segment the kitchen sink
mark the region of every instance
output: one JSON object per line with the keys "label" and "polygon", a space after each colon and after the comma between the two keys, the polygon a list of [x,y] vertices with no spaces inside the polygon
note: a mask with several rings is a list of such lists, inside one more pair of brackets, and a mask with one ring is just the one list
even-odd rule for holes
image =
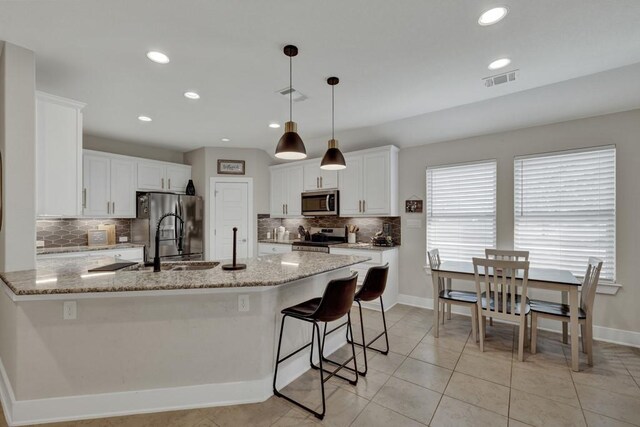
{"label": "kitchen sink", "polygon": [[[208,262],[196,261],[194,262],[170,262],[161,264],[161,271],[200,271],[212,269],[219,265],[219,262]],[[148,265],[139,265],[129,268],[122,270],[125,271],[153,272],[154,268],[153,265]]]}

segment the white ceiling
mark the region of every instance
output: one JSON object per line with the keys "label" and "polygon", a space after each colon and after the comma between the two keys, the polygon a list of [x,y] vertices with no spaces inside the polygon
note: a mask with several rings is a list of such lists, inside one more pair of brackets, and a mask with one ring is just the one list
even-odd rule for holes
{"label": "white ceiling", "polygon": [[[301,52],[294,60],[294,87],[309,97],[306,101],[294,104],[294,118],[311,154],[319,154],[330,133],[330,89],[324,80],[333,74],[341,78],[336,90],[336,136],[345,150],[386,143],[408,146],[640,107],[640,54],[640,0],[561,0],[454,0],[268,0],[161,0],[0,1],[0,38],[36,51],[38,89],[86,102],[85,129],[88,133],[168,147],[184,151],[204,146],[254,147],[272,152],[283,129],[268,129],[269,121],[286,122],[289,103],[274,91],[288,86],[288,60],[281,51],[286,43],[297,44]],[[489,75],[488,62],[505,55],[520,72],[518,82],[486,89],[480,79]],[[499,3],[509,7],[510,13],[502,22],[486,28],[476,24],[480,12]],[[163,66],[149,62],[144,53],[153,48],[169,54],[171,63]],[[193,89],[203,96],[199,101],[187,101],[181,93]],[[136,117],[141,114],[153,117],[153,123],[140,123]]]}

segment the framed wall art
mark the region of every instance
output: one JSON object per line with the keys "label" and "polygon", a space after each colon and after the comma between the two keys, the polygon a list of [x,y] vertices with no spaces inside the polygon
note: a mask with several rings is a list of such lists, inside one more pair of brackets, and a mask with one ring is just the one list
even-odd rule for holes
{"label": "framed wall art", "polygon": [[217,164],[217,173],[220,174],[241,175],[245,175],[245,160],[230,160],[218,159]]}

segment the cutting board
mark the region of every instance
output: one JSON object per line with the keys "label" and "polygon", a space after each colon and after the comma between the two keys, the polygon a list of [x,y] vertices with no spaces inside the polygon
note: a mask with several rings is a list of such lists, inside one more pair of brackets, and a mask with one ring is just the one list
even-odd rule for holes
{"label": "cutting board", "polygon": [[104,224],[106,225],[101,225],[97,226],[98,230],[106,230],[107,232],[107,244],[110,245],[115,245],[116,243],[116,229],[115,225],[111,224],[112,225]]}

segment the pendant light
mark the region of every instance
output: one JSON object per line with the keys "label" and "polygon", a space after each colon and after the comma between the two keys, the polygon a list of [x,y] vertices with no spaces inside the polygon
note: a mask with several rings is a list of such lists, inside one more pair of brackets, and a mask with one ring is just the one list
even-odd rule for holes
{"label": "pendant light", "polygon": [[290,94],[290,120],[285,123],[285,132],[279,141],[276,149],[275,156],[278,158],[288,160],[298,160],[307,158],[306,149],[302,140],[297,132],[297,124],[292,121],[292,94],[293,90],[292,81],[292,58],[298,54],[298,47],[291,45],[284,46],[284,54],[289,57],[290,63]]}
{"label": "pendant light", "polygon": [[328,170],[340,170],[346,168],[346,162],[344,157],[338,147],[338,142],[334,137],[334,118],[335,114],[334,107],[334,87],[339,83],[339,79],[336,77],[331,77],[327,79],[327,83],[331,86],[332,90],[332,136],[328,143],[328,148],[321,162],[321,169]]}

